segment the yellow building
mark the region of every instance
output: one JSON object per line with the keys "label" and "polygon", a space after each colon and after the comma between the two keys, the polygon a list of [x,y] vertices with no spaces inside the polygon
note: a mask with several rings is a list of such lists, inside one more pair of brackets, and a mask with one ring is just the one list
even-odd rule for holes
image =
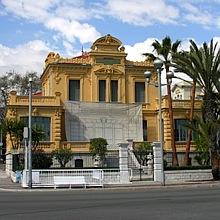
{"label": "yellow building", "polygon": [[[111,103],[116,105],[127,104],[127,105],[136,103],[142,105],[142,140],[135,141],[147,141],[151,142],[159,140],[158,96],[158,88],[153,85],[146,82],[144,72],[148,70],[153,73],[152,83],[157,80],[157,74],[152,62],[148,60],[141,62],[135,62],[127,60],[125,50],[120,40],[110,35],[107,35],[98,39],[92,44],[91,49],[88,53],[83,53],[82,56],[71,58],[64,58],[54,52],[49,53],[45,61],[45,67],[41,77],[42,83],[42,96],[33,96],[32,104],[33,108],[33,123],[41,124],[45,130],[46,134],[45,140],[39,144],[46,151],[50,151],[56,148],[66,146],[71,148],[73,152],[84,153],[89,153],[89,140],[81,140],[67,141],[65,125],[65,104],[67,101],[91,103]],[[174,100],[173,105],[176,128],[177,152],[185,152],[185,147],[186,133],[181,125],[182,120],[187,118],[189,113],[190,104],[189,100]],[[28,97],[24,96],[18,96],[15,92],[11,92],[8,104],[7,118],[23,118],[27,121],[28,111]],[[170,130],[167,99],[163,96],[162,108],[164,131],[164,148],[167,152],[171,152],[170,143]],[[196,100],[196,111],[200,109],[200,102]],[[11,151],[9,142],[7,148],[7,152]]]}

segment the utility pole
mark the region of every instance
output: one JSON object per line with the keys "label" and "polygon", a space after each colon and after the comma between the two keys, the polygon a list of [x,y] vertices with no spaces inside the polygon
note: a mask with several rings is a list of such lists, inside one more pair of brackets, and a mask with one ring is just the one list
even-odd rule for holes
{"label": "utility pole", "polygon": [[29,123],[28,128],[29,132],[28,145],[28,165],[29,175],[28,188],[32,188],[32,78],[29,78]]}

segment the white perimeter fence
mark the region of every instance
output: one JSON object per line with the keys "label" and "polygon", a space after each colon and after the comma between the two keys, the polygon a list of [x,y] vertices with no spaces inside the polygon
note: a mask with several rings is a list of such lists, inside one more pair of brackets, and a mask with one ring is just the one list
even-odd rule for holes
{"label": "white perimeter fence", "polygon": [[[54,187],[54,176],[73,176],[77,177],[82,176],[84,177],[86,182],[86,186],[102,186],[106,184],[119,184],[121,183],[120,179],[122,174],[119,169],[69,169],[63,170],[59,169],[55,170],[49,169],[47,170],[32,170],[32,186],[35,187]],[[22,186],[24,187],[28,187],[29,174],[27,169],[23,171]],[[130,170],[130,177],[132,176],[132,172]]]}

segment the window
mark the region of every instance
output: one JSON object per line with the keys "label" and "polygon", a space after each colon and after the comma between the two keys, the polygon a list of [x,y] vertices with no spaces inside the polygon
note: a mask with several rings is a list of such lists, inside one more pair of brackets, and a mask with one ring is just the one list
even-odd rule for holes
{"label": "window", "polygon": [[69,83],[69,100],[76,101],[80,101],[80,80],[70,80]]}
{"label": "window", "polygon": [[145,82],[135,82],[135,102],[145,102]]}
{"label": "window", "polygon": [[99,101],[106,101],[106,80],[99,80]]}
{"label": "window", "polygon": [[[42,129],[44,133],[43,137],[41,141],[50,141],[50,131],[51,119],[50,117],[46,117],[32,116],[32,128],[40,128]],[[28,128],[28,117],[21,117],[21,121],[22,119],[24,123]]]}
{"label": "window", "polygon": [[146,141],[147,141],[147,120],[143,120],[143,140]]}
{"label": "window", "polygon": [[187,130],[185,126],[186,122],[186,120],[184,119],[175,119],[175,140],[178,141],[186,141],[187,139]]}
{"label": "window", "polygon": [[117,102],[118,100],[118,80],[111,80],[111,102]]}
{"label": "window", "polygon": [[[188,135],[188,128],[186,127],[188,120],[186,119],[175,119],[175,141],[187,141]],[[192,132],[192,140],[195,140],[195,134],[196,136],[195,132]]]}

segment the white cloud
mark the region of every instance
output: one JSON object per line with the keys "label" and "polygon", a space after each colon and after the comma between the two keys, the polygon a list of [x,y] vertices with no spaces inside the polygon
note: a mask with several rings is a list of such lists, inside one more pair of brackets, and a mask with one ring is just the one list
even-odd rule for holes
{"label": "white cloud", "polygon": [[74,52],[74,48],[72,44],[67,41],[63,41],[63,45],[65,49],[65,52],[68,57],[72,57]]}
{"label": "white cloud", "polygon": [[139,42],[133,45],[134,46],[129,45],[125,45],[125,52],[128,54],[127,57],[128,60],[137,61],[142,61],[146,59],[147,58],[143,55],[141,54],[148,52],[148,53],[152,53],[153,51],[153,47],[151,46],[153,42],[156,39],[152,38],[148,38],[143,42]]}
{"label": "white cloud", "polygon": [[220,28],[220,15],[216,20],[217,27]]}
{"label": "white cloud", "polygon": [[11,12],[17,16],[28,19],[32,19],[34,21],[42,21],[48,17],[49,15],[48,10],[52,4],[56,2],[56,0],[55,1],[51,0],[38,1],[28,0],[16,0],[18,1],[10,0],[2,0],[2,3],[5,7],[6,11]]}
{"label": "white cloud", "polygon": [[154,0],[152,3],[152,0],[134,0],[130,1],[124,0],[108,0],[107,4],[106,9],[103,13],[108,14],[124,22],[131,24],[140,25],[145,26],[150,25],[156,22],[165,23],[175,23],[179,15],[179,13],[178,9],[173,6],[168,4],[163,0]]}
{"label": "white cloud", "polygon": [[[152,38],[148,38],[143,42],[139,42],[133,45],[125,45],[125,52],[128,53],[127,58],[128,59],[134,61],[143,61],[145,58],[146,57],[141,54],[145,53],[154,53],[155,57],[156,55],[157,54],[153,51],[153,47],[151,46],[154,41],[157,40],[160,42],[162,41],[159,39]],[[189,39],[186,39],[181,42],[181,44],[179,50],[189,50],[190,42],[189,44]],[[164,84],[166,84],[166,75],[165,71],[162,71],[162,77],[161,77],[163,85]],[[190,80],[191,79],[184,74],[179,72],[178,76],[186,80]],[[181,80],[178,79],[173,79],[173,85]],[[163,94],[167,93],[166,92],[166,90],[164,87],[163,89]],[[216,38],[213,40],[220,40],[220,38]],[[199,44],[196,45],[200,46]]]}
{"label": "white cloud", "polygon": [[84,23],[82,24],[77,21],[72,20],[72,21],[67,20],[62,18],[50,18],[45,24],[47,28],[60,32],[62,36],[70,42],[74,42],[77,37],[80,41],[82,43],[92,42],[97,39],[100,35],[93,26],[91,26],[88,24]]}
{"label": "white cloud", "polygon": [[77,39],[82,43],[86,43],[91,42],[98,38],[100,34],[95,27],[85,22],[81,23],[81,20],[89,18],[90,11],[83,8],[83,1],[78,0],[74,1],[70,1],[68,0],[64,1],[60,0],[46,0],[42,1],[30,0],[22,0],[18,1],[10,0],[2,0],[2,4],[5,6],[5,10],[9,13],[12,13],[16,16],[35,22],[42,24],[49,29],[55,31],[59,34],[66,40],[72,42]]}
{"label": "white cloud", "polygon": [[[218,37],[219,36],[215,36],[213,39],[213,41],[217,43],[220,44],[220,36]],[[219,45],[219,46],[220,46],[220,45]]]}
{"label": "white cloud", "polygon": [[35,40],[24,44],[16,46],[15,48],[10,48],[0,44],[0,72],[3,73],[10,71],[14,71],[23,74],[27,72],[28,71],[35,71],[39,73],[39,74],[43,72],[42,71],[44,65],[44,61],[49,51],[50,52],[51,51],[49,47],[45,44],[45,42],[39,40]]}
{"label": "white cloud", "polygon": [[188,2],[186,2],[180,5],[186,10],[186,15],[183,17],[187,20],[193,23],[195,23],[203,25],[207,27],[208,26],[213,25],[214,18],[213,18],[212,14],[205,10],[201,10],[197,5],[197,7],[194,5]]}

